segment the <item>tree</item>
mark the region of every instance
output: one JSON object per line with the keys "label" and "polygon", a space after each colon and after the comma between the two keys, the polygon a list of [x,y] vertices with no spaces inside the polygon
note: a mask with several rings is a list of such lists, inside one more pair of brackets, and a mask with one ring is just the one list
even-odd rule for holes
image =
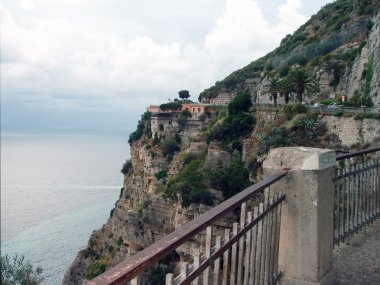
{"label": "tree", "polygon": [[279,81],[278,79],[274,77],[270,77],[268,83],[264,85],[264,93],[269,94],[271,94],[272,98],[273,98],[274,104],[277,104],[277,95],[279,91]]}
{"label": "tree", "polygon": [[12,259],[6,254],[5,256],[1,256],[1,285],[37,285],[42,283],[45,278],[42,273],[42,268],[38,267],[34,270],[31,263],[25,259],[23,255],[20,256],[16,254]]}
{"label": "tree", "polygon": [[305,92],[310,93],[315,93],[319,91],[319,87],[318,83],[315,78],[308,73],[305,68],[298,68],[290,72],[288,77],[289,83],[292,88],[292,89],[297,95],[297,101],[301,103],[302,103],[303,95]]}
{"label": "tree", "polygon": [[289,103],[289,96],[292,91],[292,86],[287,78],[281,80],[279,80],[278,85],[278,92],[282,95],[284,96],[285,104]]}
{"label": "tree", "polygon": [[167,102],[169,103],[165,103],[160,105],[160,109],[163,111],[169,110],[170,111],[175,111],[181,109],[182,105],[181,103],[177,102]]}
{"label": "tree", "polygon": [[185,100],[190,97],[189,91],[187,90],[182,90],[178,92],[179,97],[184,100]]}

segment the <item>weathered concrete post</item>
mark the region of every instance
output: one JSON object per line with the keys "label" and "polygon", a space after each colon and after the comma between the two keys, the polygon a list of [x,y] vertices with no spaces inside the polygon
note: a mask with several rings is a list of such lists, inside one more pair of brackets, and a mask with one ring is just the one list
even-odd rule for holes
{"label": "weathered concrete post", "polygon": [[281,284],[303,285],[320,284],[334,284],[335,276],[332,270],[333,230],[333,186],[332,182],[334,165],[336,164],[335,151],[314,148],[298,147],[288,147],[284,148],[272,149],[264,163],[264,171],[266,175],[279,169],[290,168],[289,174],[270,188],[274,191],[283,191],[286,195],[286,199],[283,204],[281,220],[279,255],[279,268],[282,272]]}

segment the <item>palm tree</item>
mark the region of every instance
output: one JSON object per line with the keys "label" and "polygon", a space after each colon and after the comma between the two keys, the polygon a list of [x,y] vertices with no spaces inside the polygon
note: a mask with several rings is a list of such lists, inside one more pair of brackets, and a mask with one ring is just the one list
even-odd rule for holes
{"label": "palm tree", "polygon": [[279,80],[278,85],[278,90],[281,96],[283,95],[284,96],[285,104],[289,103],[289,96],[293,91],[291,83],[290,83],[288,78],[283,78],[285,79]]}
{"label": "palm tree", "polygon": [[311,75],[308,72],[305,68],[299,68],[292,70],[289,74],[288,79],[293,91],[297,94],[297,101],[301,103],[302,103],[302,97],[305,92],[310,93],[315,93],[319,91],[319,86],[317,80]]}
{"label": "palm tree", "polygon": [[264,93],[269,94],[273,97],[274,104],[277,104],[277,95],[279,91],[279,81],[278,79],[274,77],[270,77],[268,83],[264,85]]}

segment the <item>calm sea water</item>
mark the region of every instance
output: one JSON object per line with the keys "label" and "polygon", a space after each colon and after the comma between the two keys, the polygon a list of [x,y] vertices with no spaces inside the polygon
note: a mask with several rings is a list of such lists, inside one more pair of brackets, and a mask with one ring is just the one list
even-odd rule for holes
{"label": "calm sea water", "polygon": [[60,284],[64,273],[75,257],[77,251],[86,246],[89,237],[93,230],[100,228],[106,221],[113,206],[118,197],[123,180],[120,170],[123,163],[129,156],[129,147],[127,143],[128,131],[42,131],[38,132],[1,132],[1,254],[22,254],[35,265],[43,268],[46,279],[44,283],[49,285]]}

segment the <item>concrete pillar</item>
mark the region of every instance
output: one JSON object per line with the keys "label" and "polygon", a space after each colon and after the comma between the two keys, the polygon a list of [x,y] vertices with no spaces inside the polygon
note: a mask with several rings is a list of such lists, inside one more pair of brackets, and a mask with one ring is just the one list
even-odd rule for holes
{"label": "concrete pillar", "polygon": [[271,187],[272,191],[282,191],[287,195],[282,207],[279,253],[279,269],[282,273],[280,284],[304,285],[321,284],[334,284],[335,276],[332,270],[333,230],[333,186],[332,181],[336,159],[334,151],[313,148],[299,147],[285,147],[271,150],[263,165],[265,176],[277,170],[286,168],[291,169],[287,176]]}

